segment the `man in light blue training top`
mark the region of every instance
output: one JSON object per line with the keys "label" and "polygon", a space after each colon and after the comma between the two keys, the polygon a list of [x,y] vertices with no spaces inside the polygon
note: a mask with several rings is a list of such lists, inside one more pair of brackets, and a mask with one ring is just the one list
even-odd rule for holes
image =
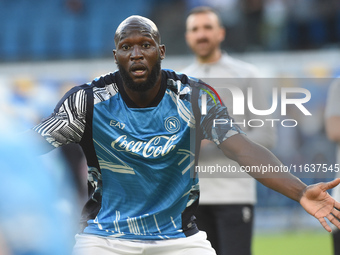
{"label": "man in light blue training top", "polygon": [[[70,143],[80,143],[86,156],[88,165],[89,200],[84,207],[82,219],[83,230],[76,236],[75,254],[182,254],[203,255],[216,254],[207,240],[205,233],[198,230],[195,223],[194,211],[198,203],[199,192],[198,179],[194,172],[194,162],[196,136],[214,141],[225,154],[243,166],[258,165],[281,165],[280,161],[266,149],[248,140],[241,130],[236,126],[228,125],[214,125],[214,119],[230,120],[227,110],[210,87],[202,82],[170,70],[161,70],[161,61],[165,56],[165,46],[160,43],[160,35],[155,24],[148,19],[140,16],[132,16],[121,22],[116,31],[114,57],[119,70],[102,76],[89,83],[71,89],[57,105],[53,114],[33,129],[54,147]],[[322,183],[312,186],[307,186],[297,178],[287,173],[269,173],[265,175],[255,173],[251,174],[265,185],[297,201],[329,231],[325,217],[338,227],[340,214],[335,208],[340,208],[340,204],[330,197],[326,190],[337,185],[340,179],[329,183]],[[205,98],[206,115],[200,115],[201,98]]]}

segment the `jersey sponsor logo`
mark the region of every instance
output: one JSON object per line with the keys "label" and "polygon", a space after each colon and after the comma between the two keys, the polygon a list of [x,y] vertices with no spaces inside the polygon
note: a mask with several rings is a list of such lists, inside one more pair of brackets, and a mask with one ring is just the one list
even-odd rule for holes
{"label": "jersey sponsor logo", "polygon": [[180,121],[175,117],[170,117],[166,119],[164,125],[167,131],[171,133],[176,133],[180,128]]}
{"label": "jersey sponsor logo", "polygon": [[110,126],[117,127],[120,129],[124,129],[125,128],[125,124],[117,121],[115,120],[111,120],[110,122]]}
{"label": "jersey sponsor logo", "polygon": [[133,154],[140,155],[141,151],[142,156],[146,158],[152,157],[155,158],[159,156],[163,156],[167,155],[171,151],[177,146],[173,144],[178,137],[177,135],[172,135],[171,137],[165,136],[156,136],[152,138],[147,142],[141,141],[128,140],[127,135],[120,135],[116,140],[111,143],[112,148],[118,151],[125,151]]}

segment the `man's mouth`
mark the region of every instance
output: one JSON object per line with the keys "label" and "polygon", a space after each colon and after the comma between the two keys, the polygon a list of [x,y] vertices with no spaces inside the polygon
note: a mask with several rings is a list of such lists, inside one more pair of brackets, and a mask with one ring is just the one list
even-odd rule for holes
{"label": "man's mouth", "polygon": [[200,39],[202,40],[199,40],[195,43],[200,44],[205,44],[209,43],[209,40],[205,39]]}
{"label": "man's mouth", "polygon": [[146,70],[134,70],[136,71],[132,71],[132,74],[135,76],[141,76],[145,74],[146,72]]}
{"label": "man's mouth", "polygon": [[135,64],[131,66],[130,71],[133,75],[133,76],[137,77],[144,76],[146,74],[147,70],[147,68],[143,65],[139,64]]}

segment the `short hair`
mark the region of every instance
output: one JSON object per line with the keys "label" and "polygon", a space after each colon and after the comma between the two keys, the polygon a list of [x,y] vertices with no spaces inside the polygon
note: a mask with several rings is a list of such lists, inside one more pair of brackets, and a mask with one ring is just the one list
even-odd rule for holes
{"label": "short hair", "polygon": [[190,10],[187,16],[187,18],[191,15],[195,14],[206,13],[213,13],[217,16],[219,25],[222,26],[223,26],[223,21],[222,21],[220,13],[215,9],[213,7],[207,6],[198,6]]}
{"label": "short hair", "polygon": [[132,15],[127,18],[119,24],[118,28],[116,30],[114,37],[114,41],[117,47],[118,40],[119,41],[122,34],[127,27],[133,28],[140,27],[145,28],[145,29],[150,31],[150,32],[153,36],[155,41],[159,44],[161,43],[161,37],[158,29],[154,22],[147,18],[142,16],[136,15]]}

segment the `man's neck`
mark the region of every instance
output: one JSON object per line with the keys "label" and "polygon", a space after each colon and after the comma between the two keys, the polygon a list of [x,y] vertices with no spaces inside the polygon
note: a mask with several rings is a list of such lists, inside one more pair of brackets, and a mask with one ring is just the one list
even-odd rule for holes
{"label": "man's neck", "polygon": [[159,75],[159,77],[154,87],[146,91],[141,92],[139,91],[135,91],[130,89],[123,83],[124,88],[126,93],[129,97],[137,106],[142,108],[146,107],[151,104],[156,97],[160,89],[161,85],[161,75]]}
{"label": "man's neck", "polygon": [[221,58],[222,56],[222,52],[220,48],[217,48],[213,53],[208,55],[209,56],[200,57],[202,56],[195,56],[197,57],[197,61],[202,64],[210,64],[218,62]]}

